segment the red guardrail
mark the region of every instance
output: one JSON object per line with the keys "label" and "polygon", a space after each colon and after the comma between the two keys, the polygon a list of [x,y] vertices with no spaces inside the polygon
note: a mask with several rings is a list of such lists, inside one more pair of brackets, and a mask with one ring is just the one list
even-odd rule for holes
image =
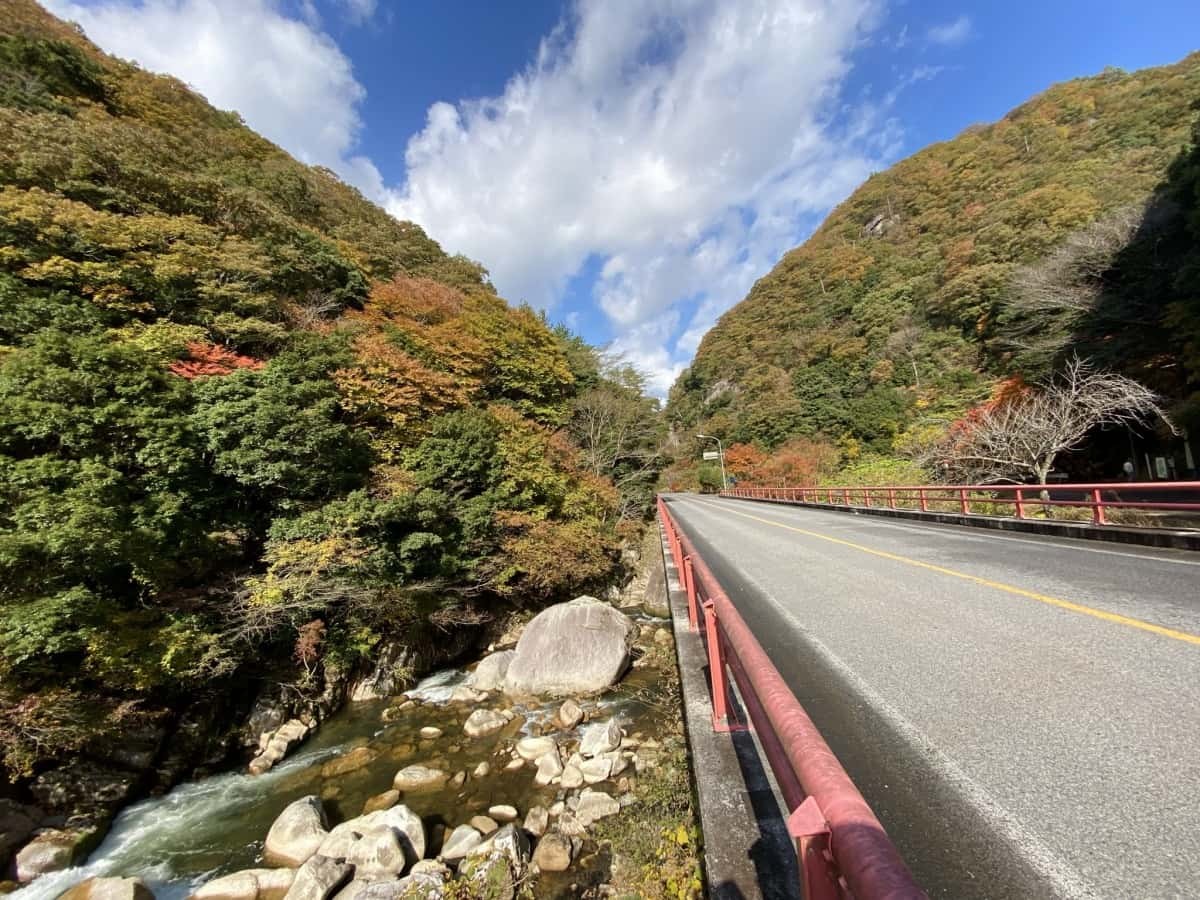
{"label": "red guardrail", "polygon": [[734,710],[726,673],[732,672],[742,702],[782,792],[789,811],[788,829],[796,844],[805,900],[914,900],[925,897],[879,821],[685,533],[680,530],[662,498],[658,498],[658,511],[674,561],[687,594],[689,626],[701,632],[707,648],[715,731],[728,731],[746,727],[733,721]]}
{"label": "red guardrail", "polygon": [[[1092,524],[1109,525],[1106,510],[1133,510],[1155,512],[1200,513],[1200,481],[1175,482],[1025,485],[960,485],[801,487],[740,486],[720,493],[725,496],[803,504],[819,504],[851,507],[919,510],[923,512],[939,511],[930,507],[944,507],[963,515],[1006,515],[1011,507],[1011,516],[1020,519],[1029,519],[1031,510],[1045,512],[1054,507],[1089,509]],[[1161,500],[1129,499],[1133,494],[1165,497]],[[1189,500],[1170,499],[1185,495]]]}

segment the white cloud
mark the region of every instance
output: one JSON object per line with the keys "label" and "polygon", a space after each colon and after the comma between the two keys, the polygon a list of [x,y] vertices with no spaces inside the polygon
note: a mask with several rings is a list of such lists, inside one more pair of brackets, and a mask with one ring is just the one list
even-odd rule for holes
{"label": "white cloud", "polygon": [[[68,0],[42,0],[53,14],[80,23],[89,37],[109,53],[135,61],[148,70],[169,73],[191,85],[217,107],[239,111],[249,125],[308,164],[328,166],[372,196],[383,198],[382,177],[368,158],[353,155],[361,122],[357,108],[365,96],[348,60],[310,13],[303,21],[286,16],[272,0],[108,0],[85,4]],[[371,5],[363,0],[345,0],[352,6]]]}
{"label": "white cloud", "polygon": [[955,45],[963,43],[972,34],[972,25],[969,17],[964,14],[949,22],[933,26],[927,31],[927,38],[929,42],[942,45]]}
{"label": "white cloud", "polygon": [[896,135],[867,110],[851,118],[838,107],[840,86],[849,69],[849,56],[877,17],[874,0],[648,0],[634,4],[580,0],[572,17],[543,42],[535,64],[511,80],[500,96],[431,106],[425,128],[407,147],[408,181],[388,206],[398,217],[415,219],[448,248],[484,261],[503,295],[545,307],[554,306],[568,280],[592,254],[605,261],[592,295],[618,335],[613,346],[646,370],[662,393],[693,352],[701,334],[798,240],[816,216],[845,195],[891,149]]}
{"label": "white cloud", "polygon": [[344,7],[348,18],[355,24],[363,24],[374,16],[377,10],[377,0],[339,0],[340,4]]}

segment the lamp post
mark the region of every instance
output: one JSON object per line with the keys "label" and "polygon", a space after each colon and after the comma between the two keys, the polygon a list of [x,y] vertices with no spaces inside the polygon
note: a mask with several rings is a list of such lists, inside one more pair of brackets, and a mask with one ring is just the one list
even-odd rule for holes
{"label": "lamp post", "polygon": [[713,440],[717,442],[718,446],[718,454],[720,463],[722,482],[722,491],[727,490],[727,481],[725,468],[723,446],[721,440],[716,437],[697,433],[697,437],[707,440]]}

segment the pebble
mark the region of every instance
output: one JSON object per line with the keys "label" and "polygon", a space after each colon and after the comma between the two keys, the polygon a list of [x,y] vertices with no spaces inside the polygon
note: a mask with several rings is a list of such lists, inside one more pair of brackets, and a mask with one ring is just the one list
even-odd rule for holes
{"label": "pebble", "polygon": [[477,779],[485,777],[491,772],[491,766],[487,761],[483,761],[476,766],[472,773],[472,776]]}
{"label": "pebble", "polygon": [[419,733],[421,738],[427,740],[433,740],[439,738],[443,733],[442,729],[432,726],[428,726],[421,728]]}
{"label": "pebble", "polygon": [[510,805],[503,804],[493,806],[488,809],[488,816],[498,822],[503,823],[512,822],[517,818],[519,814],[517,809]]}

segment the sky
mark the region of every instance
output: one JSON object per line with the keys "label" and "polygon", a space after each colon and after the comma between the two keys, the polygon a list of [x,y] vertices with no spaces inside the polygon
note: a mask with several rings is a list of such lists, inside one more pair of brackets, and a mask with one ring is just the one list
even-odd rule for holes
{"label": "sky", "polygon": [[1200,46],[1200,2],[1180,0],[529,0],[42,0],[54,14],[78,22],[98,45],[149,70],[173,74],[308,164],[328,166],[394,215],[417,222],[448,251],[482,261],[502,297],[530,304],[643,370],[652,391],[662,397],[693,355],[704,333],[869,174],[975,123],[991,121],[1056,81],[1097,73],[1108,65],[1129,69],[1172,63]]}

